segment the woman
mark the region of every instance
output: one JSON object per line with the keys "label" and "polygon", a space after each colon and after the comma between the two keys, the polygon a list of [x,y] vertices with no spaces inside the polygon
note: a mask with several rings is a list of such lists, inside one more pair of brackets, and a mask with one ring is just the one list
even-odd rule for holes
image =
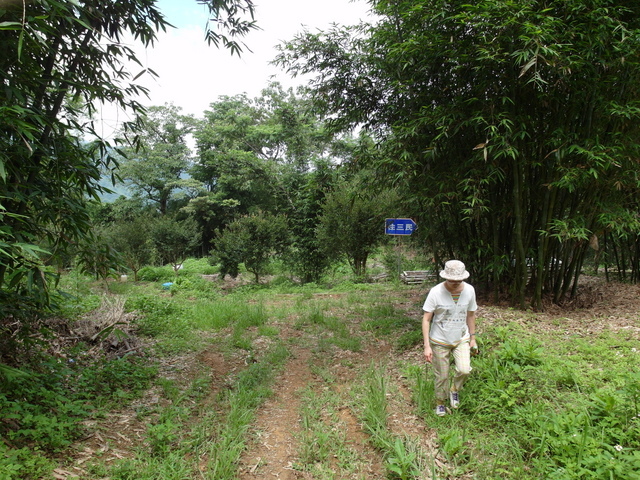
{"label": "woman", "polygon": [[[459,408],[459,393],[471,370],[470,361],[470,352],[477,347],[475,336],[475,313],[477,309],[475,289],[464,281],[470,276],[463,262],[456,260],[449,260],[440,275],[445,281],[433,287],[429,292],[423,307],[424,313],[422,323],[422,328],[424,339],[424,353],[426,361],[433,364],[435,376],[436,415],[443,416],[447,413],[445,403],[448,398],[453,409]],[[454,359],[456,370],[452,381],[449,380],[449,367],[452,354]]]}

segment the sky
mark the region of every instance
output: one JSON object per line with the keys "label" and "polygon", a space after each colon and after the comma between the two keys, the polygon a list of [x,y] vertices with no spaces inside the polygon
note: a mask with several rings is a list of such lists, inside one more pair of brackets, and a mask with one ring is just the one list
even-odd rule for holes
{"label": "sky", "polygon": [[[207,19],[205,8],[194,0],[158,0],[157,4],[169,22],[178,27],[160,35],[155,47],[151,49],[137,47],[138,57],[144,65],[158,73],[159,78],[142,77],[136,81],[150,89],[150,99],[140,98],[141,103],[147,106],[171,103],[182,108],[183,113],[199,116],[222,95],[230,96],[245,93],[251,98],[258,96],[271,79],[279,81],[286,87],[295,86],[302,80],[292,79],[284,72],[268,63],[278,54],[274,46],[292,38],[306,28],[310,32],[329,29],[333,23],[344,25],[355,24],[367,17],[369,6],[365,0],[254,0],[256,7],[255,17],[261,30],[253,31],[242,39],[251,51],[245,50],[240,57],[231,54],[229,50],[207,45],[204,36]],[[109,136],[108,130],[117,128],[119,123],[128,119],[128,114],[105,105],[100,113],[105,135]]]}

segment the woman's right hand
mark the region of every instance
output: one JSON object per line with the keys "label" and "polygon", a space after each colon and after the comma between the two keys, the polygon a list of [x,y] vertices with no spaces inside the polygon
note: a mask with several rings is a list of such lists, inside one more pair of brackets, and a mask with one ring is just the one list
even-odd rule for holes
{"label": "woman's right hand", "polygon": [[424,349],[424,353],[425,359],[427,363],[431,363],[432,362],[433,354],[432,349],[430,345],[425,345]]}

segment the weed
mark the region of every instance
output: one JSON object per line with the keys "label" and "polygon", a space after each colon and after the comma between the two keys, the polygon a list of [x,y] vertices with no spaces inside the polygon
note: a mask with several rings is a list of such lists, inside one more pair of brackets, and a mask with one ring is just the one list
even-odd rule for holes
{"label": "weed", "polygon": [[361,415],[364,429],[372,437],[372,442],[377,448],[384,449],[391,444],[390,435],[387,429],[387,381],[386,376],[382,370],[371,365],[369,369],[365,372],[363,389],[360,401],[362,406],[362,410]]}
{"label": "weed", "polygon": [[427,374],[428,370],[423,365],[410,365],[406,367],[406,376],[412,381],[413,385],[412,393],[413,401],[416,406],[417,413],[421,415],[431,414],[432,411],[435,404],[435,395],[433,379]]}
{"label": "weed", "polygon": [[4,442],[0,442],[0,480],[27,480],[43,478],[54,468],[54,463],[43,456],[35,455],[33,449],[28,447],[18,448],[9,448]]}
{"label": "weed", "polygon": [[178,433],[180,426],[170,419],[168,419],[160,423],[153,425],[149,425],[147,429],[147,435],[151,450],[151,453],[156,456],[168,456],[173,444],[179,438]]}
{"label": "weed", "polygon": [[445,454],[451,461],[456,460],[467,460],[464,455],[465,443],[465,431],[462,429],[454,427],[441,432],[439,434],[440,447]]}

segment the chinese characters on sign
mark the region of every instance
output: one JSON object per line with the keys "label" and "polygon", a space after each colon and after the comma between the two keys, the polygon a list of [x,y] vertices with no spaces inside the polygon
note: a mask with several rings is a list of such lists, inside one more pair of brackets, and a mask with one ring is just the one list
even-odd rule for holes
{"label": "chinese characters on sign", "polygon": [[404,218],[399,218],[395,219],[385,219],[385,233],[389,235],[410,235],[417,229],[417,225],[412,219]]}

